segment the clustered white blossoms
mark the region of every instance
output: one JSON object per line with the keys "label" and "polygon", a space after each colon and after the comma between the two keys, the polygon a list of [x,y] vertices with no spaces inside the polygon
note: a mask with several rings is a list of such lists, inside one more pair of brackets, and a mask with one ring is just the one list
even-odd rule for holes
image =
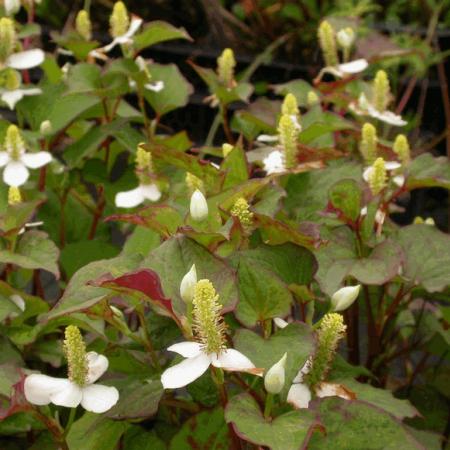
{"label": "clustered white blossoms", "polygon": [[47,405],[51,403],[60,406],[75,408],[80,404],[85,410],[96,413],[102,413],[108,410],[116,404],[119,398],[119,394],[116,388],[95,383],[106,371],[108,367],[108,361],[106,357],[95,352],[86,352],[85,346],[79,330],[76,326],[71,325],[66,328],[65,335],[64,348],[68,362],[68,368],[69,374],[68,378],[56,378],[41,374],[32,374],[26,377],[24,384],[24,393],[27,400],[31,403],[37,405]]}
{"label": "clustered white blossoms", "polygon": [[[175,344],[169,347],[169,351],[177,353],[185,358],[182,362],[170,367],[164,371],[161,377],[161,381],[165,389],[174,389],[184,387],[197,379],[211,366],[228,371],[239,371],[257,373],[254,364],[244,355],[237,350],[226,347],[226,327],[220,312],[222,308],[218,301],[218,296],[212,283],[206,279],[196,281],[196,270],[192,268],[184,278],[180,287],[181,295],[186,302],[192,298],[192,307],[193,327],[195,342],[188,341]],[[195,287],[192,295],[192,287],[195,280]]]}
{"label": "clustered white blossoms", "polygon": [[7,130],[3,148],[0,152],[0,167],[5,167],[3,173],[3,180],[7,185],[17,187],[22,185],[29,179],[29,168],[34,169],[39,168],[49,163],[53,159],[50,153],[43,151],[32,153],[27,153],[24,140],[22,138],[19,129],[14,125],[10,125]]}

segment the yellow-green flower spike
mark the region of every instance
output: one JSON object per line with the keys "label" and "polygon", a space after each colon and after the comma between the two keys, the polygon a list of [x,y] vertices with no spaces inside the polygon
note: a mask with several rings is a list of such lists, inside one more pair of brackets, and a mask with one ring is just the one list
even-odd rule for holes
{"label": "yellow-green flower spike", "polygon": [[79,329],[73,325],[69,325],[65,330],[65,337],[63,346],[68,365],[68,376],[70,380],[80,386],[84,386],[86,382],[88,372],[88,368],[86,354],[86,347]]}
{"label": "yellow-green flower spike", "polygon": [[236,64],[236,62],[233,50],[229,48],[223,50],[222,54],[218,57],[217,62],[217,69],[218,77],[220,82],[228,87],[232,87],[234,83],[234,71]]}
{"label": "yellow-green flower spike", "polygon": [[24,142],[21,136],[19,129],[16,125],[10,125],[7,130],[4,144],[5,148],[9,154],[10,158],[14,160],[19,160],[21,155],[24,150]]}
{"label": "yellow-green flower spike", "polygon": [[22,80],[21,76],[19,72],[13,69],[6,69],[5,74],[5,78],[4,85],[6,89],[11,91],[19,89],[21,85]]}
{"label": "yellow-green flower spike", "polygon": [[127,9],[125,5],[122,1],[119,1],[114,4],[113,11],[110,17],[110,35],[114,38],[124,35],[128,30],[130,23],[130,21]]}
{"label": "yellow-green flower spike", "polygon": [[0,20],[0,62],[3,62],[14,52],[17,41],[17,39],[13,20],[3,16]]}
{"label": "yellow-green flower spike", "polygon": [[282,106],[281,111],[283,115],[285,114],[293,116],[298,116],[299,112],[298,105],[296,97],[293,94],[289,93],[284,98]]}
{"label": "yellow-green flower spike", "polygon": [[253,218],[254,214],[250,211],[248,202],[244,197],[240,197],[234,204],[230,211],[231,215],[238,218],[240,222],[244,229],[251,227],[253,223]]}
{"label": "yellow-green flower spike", "polygon": [[80,10],[77,15],[75,24],[76,30],[81,37],[86,41],[90,41],[92,37],[92,26],[88,11],[84,10]]}
{"label": "yellow-green flower spike", "polygon": [[339,64],[336,43],[335,31],[331,25],[328,21],[324,20],[319,26],[318,33],[319,43],[322,50],[323,56],[326,66],[335,66]]}
{"label": "yellow-green flower spike", "polygon": [[22,199],[20,191],[18,187],[16,187],[10,186],[8,192],[8,205],[12,206],[18,204],[22,203]]}
{"label": "yellow-green flower spike", "polygon": [[373,104],[378,111],[382,112],[387,110],[387,107],[390,101],[390,88],[389,79],[386,72],[380,69],[376,74],[373,84]]}
{"label": "yellow-green flower spike", "polygon": [[313,91],[309,91],[307,95],[307,103],[309,107],[312,107],[318,104],[320,100],[317,94]]}
{"label": "yellow-green flower spike", "polygon": [[203,350],[208,354],[219,353],[226,348],[226,326],[220,313],[222,306],[218,301],[219,298],[212,283],[208,279],[204,279],[197,282],[195,289],[194,297],[192,302],[193,306],[194,330],[197,339],[202,345]]}
{"label": "yellow-green flower spike", "polygon": [[387,175],[386,171],[385,162],[382,158],[377,158],[373,164],[370,172],[368,178],[368,183],[372,193],[374,196],[379,194],[387,185]]}
{"label": "yellow-green flower spike", "polygon": [[202,180],[200,178],[189,172],[188,173],[187,171],[185,180],[190,194],[192,195],[196,190],[198,190],[202,192],[205,192],[204,188],[204,184]]}
{"label": "yellow-green flower spike", "polygon": [[224,159],[225,158],[229,155],[234,148],[234,146],[230,144],[226,143],[225,142],[222,146],[222,151]]}
{"label": "yellow-green flower spike", "polygon": [[137,148],[136,157],[136,169],[139,170],[144,170],[149,169],[147,170],[152,171],[152,157],[151,153],[140,147]]}
{"label": "yellow-green flower spike", "polygon": [[298,131],[290,115],[285,114],[281,116],[278,127],[279,140],[283,148],[284,152],[285,166],[287,169],[295,167],[297,164],[297,141]]}
{"label": "yellow-green flower spike", "polygon": [[396,139],[395,139],[393,147],[393,151],[395,152],[399,159],[403,164],[408,164],[410,161],[410,148],[408,140],[406,136],[402,134],[398,135],[397,135]]}
{"label": "yellow-green flower spike", "polygon": [[372,164],[377,156],[377,143],[378,141],[376,128],[370,123],[365,123],[362,128],[362,136],[359,148],[362,156],[367,164]]}
{"label": "yellow-green flower spike", "polygon": [[317,334],[317,339],[318,343],[316,352],[311,362],[310,371],[305,376],[305,382],[310,386],[312,390],[321,382],[325,379],[327,375],[334,357],[336,353],[339,342],[345,335],[346,327],[343,321],[343,316],[336,313],[329,313],[324,316],[320,324]]}

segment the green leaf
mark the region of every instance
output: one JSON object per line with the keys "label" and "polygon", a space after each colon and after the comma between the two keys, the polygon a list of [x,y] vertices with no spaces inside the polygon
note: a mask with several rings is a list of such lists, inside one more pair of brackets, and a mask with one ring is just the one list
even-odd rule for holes
{"label": "green leaf", "polygon": [[239,298],[235,281],[236,276],[234,271],[222,260],[216,257],[194,241],[181,235],[177,235],[167,240],[160,246],[150,253],[141,265],[141,268],[149,268],[157,272],[161,280],[165,296],[171,299],[174,310],[178,312],[184,312],[185,305],[179,294],[181,280],[195,263],[198,279],[207,278],[212,282],[219,295],[219,302],[227,312],[233,308]]}
{"label": "green leaf", "polygon": [[53,319],[62,315],[68,314],[86,309],[101,301],[104,297],[110,293],[110,289],[101,288],[88,285],[88,282],[97,279],[102,275],[110,273],[114,276],[120,276],[137,268],[142,258],[140,255],[120,255],[115,258],[96,261],[85,266],[76,272],[70,281],[62,297],[51,311],[47,314],[42,316],[41,321]]}
{"label": "green leaf", "polygon": [[163,21],[153,21],[146,26],[142,33],[137,34],[134,38],[134,46],[135,50],[139,51],[143,49],[162,42],[178,39],[183,39],[192,41],[192,39],[184,28],[177,28]]}
{"label": "green leaf", "polygon": [[227,425],[224,419],[224,412],[220,407],[211,411],[205,411],[193,416],[185,422],[179,432],[173,438],[170,443],[169,450],[190,450],[194,448],[197,450],[226,450],[230,448]]}
{"label": "green leaf", "polygon": [[127,430],[123,438],[123,450],[166,450],[166,446],[163,441],[156,436],[154,432],[148,432],[137,426],[131,428]]}
{"label": "green leaf", "polygon": [[353,222],[360,216],[362,194],[357,182],[354,180],[341,180],[330,188],[329,196],[332,206],[337,210],[344,215],[344,218],[349,219]]}
{"label": "green leaf", "polygon": [[240,300],[235,312],[237,318],[246,326],[251,327],[260,322],[277,317],[284,317],[289,313],[293,298],[286,284],[268,270],[249,260],[245,256],[240,258],[238,263],[239,295]]}
{"label": "green leaf", "polygon": [[344,450],[353,449],[376,450],[423,450],[422,445],[412,437],[397,419],[380,409],[360,401],[348,401],[334,397],[320,400],[316,408],[321,423],[325,428],[325,433],[315,433],[308,444],[308,449],[315,450]]}
{"label": "green leaf", "polygon": [[247,165],[247,161],[243,149],[239,147],[235,147],[227,156],[223,161],[220,169],[226,173],[223,185],[224,190],[235,186],[239,184],[248,180],[249,176],[249,171]]}
{"label": "green leaf", "polygon": [[440,187],[450,189],[450,165],[446,157],[442,157],[434,158],[430,153],[426,153],[419,156],[412,161],[408,167],[408,174],[406,183],[406,187],[411,190],[413,189],[425,187]]}
{"label": "green leaf", "polygon": [[409,283],[416,285],[421,285],[429,292],[438,292],[450,285],[450,239],[448,235],[441,232],[433,226],[422,224],[418,224],[405,227],[398,230],[397,239],[405,254],[405,260],[404,269],[402,275]]}
{"label": "green leaf", "polygon": [[296,98],[299,106],[308,106],[307,98],[309,92],[313,92],[320,96],[320,92],[313,88],[311,84],[301,79],[295,79],[297,80],[292,80],[286,83],[273,85],[273,88],[276,94],[284,96],[291,92]]}
{"label": "green leaf", "polygon": [[148,68],[153,82],[160,81],[164,81],[164,87],[161,91],[157,92],[145,89],[144,95],[146,99],[157,113],[161,116],[175,109],[185,106],[188,102],[189,97],[193,92],[192,84],[188,83],[175,64],[164,65],[153,63]]}
{"label": "green leaf", "polygon": [[234,340],[235,348],[245,355],[250,358],[254,365],[258,368],[263,368],[267,370],[274,364],[280,360],[284,353],[287,353],[285,372],[286,381],[281,396],[285,398],[294,378],[310,356],[314,351],[314,340],[311,328],[303,323],[291,323],[286,327],[278,331],[269,338],[265,339],[250,330],[244,329],[239,329],[234,336]]}
{"label": "green leaf", "polygon": [[75,272],[84,266],[93,261],[106,258],[113,258],[119,253],[119,249],[111,244],[98,240],[87,240],[67,244],[61,251],[61,264],[66,274],[69,278],[72,277]]}
{"label": "green leaf", "polygon": [[70,450],[115,450],[118,443],[121,437],[130,426],[127,422],[116,421],[109,419],[102,415],[86,412],[83,416],[73,424],[67,436],[67,442]]}
{"label": "green leaf", "polygon": [[251,442],[257,445],[266,446],[272,450],[297,450],[305,447],[302,447],[312,429],[318,425],[313,414],[307,410],[288,412],[277,417],[270,421],[265,420],[258,405],[253,397],[245,393],[233,397],[229,402],[226,409],[225,416],[227,422],[232,422],[237,434],[243,439]]}
{"label": "green leaf", "polygon": [[54,242],[49,239],[46,233],[39,231],[28,231],[22,235],[18,245],[16,251],[12,252],[8,250],[0,250],[0,263],[6,263],[13,264],[26,269],[43,269],[54,274],[56,278],[60,276],[57,262],[59,257],[59,251]]}

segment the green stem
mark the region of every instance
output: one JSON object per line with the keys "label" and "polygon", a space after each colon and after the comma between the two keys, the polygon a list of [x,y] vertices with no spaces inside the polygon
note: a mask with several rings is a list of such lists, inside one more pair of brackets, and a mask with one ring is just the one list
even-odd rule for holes
{"label": "green stem", "polygon": [[64,436],[67,436],[75,419],[76,415],[76,411],[77,409],[75,406],[74,408],[70,408],[70,412],[69,417],[67,423],[65,427]]}
{"label": "green stem", "polygon": [[267,393],[266,400],[265,399],[264,418],[266,419],[270,418],[271,413],[273,405],[274,397],[274,395],[270,393]]}

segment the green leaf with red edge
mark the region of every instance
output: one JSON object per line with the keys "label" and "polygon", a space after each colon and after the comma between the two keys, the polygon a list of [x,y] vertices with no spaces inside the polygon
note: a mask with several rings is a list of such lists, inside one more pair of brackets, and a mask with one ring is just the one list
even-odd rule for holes
{"label": "green leaf with red edge", "polygon": [[110,274],[104,274],[99,278],[88,283],[93,286],[111,289],[121,293],[142,294],[168,313],[170,316],[174,316],[171,300],[164,295],[162,288],[160,279],[157,273],[150,269],[142,269],[129,273],[127,273],[118,277],[114,277]]}
{"label": "green leaf with red edge", "polygon": [[296,450],[303,448],[310,435],[319,424],[313,413],[307,410],[297,411],[293,411],[282,414],[270,420],[264,418],[260,407],[252,396],[248,393],[244,393],[233,397],[229,402],[225,411],[225,417],[227,421],[232,423],[234,429],[240,438],[244,440],[260,446],[265,446],[272,450]]}
{"label": "green leaf with red edge", "polygon": [[182,218],[177,210],[167,205],[152,205],[143,209],[136,213],[128,214],[115,214],[107,217],[104,221],[119,221],[131,223],[151,229],[155,231],[164,237],[169,237],[177,232],[178,227],[182,225]]}
{"label": "green leaf with red edge", "polygon": [[218,170],[212,166],[209,161],[202,160],[197,157],[178,150],[167,147],[159,146],[150,144],[142,145],[142,147],[151,152],[154,159],[184,170],[191,173],[201,179],[205,184],[209,190],[218,191],[222,182]]}
{"label": "green leaf with red edge", "polygon": [[445,156],[435,158],[429,153],[425,153],[412,160],[407,169],[408,175],[406,181],[406,186],[408,190],[427,187],[440,187],[450,189],[450,164]]}
{"label": "green leaf with red edge", "polygon": [[332,207],[337,212],[339,217],[342,216],[345,221],[355,222],[360,214],[362,197],[362,193],[356,181],[351,179],[344,179],[333,185],[329,192],[329,197]]}
{"label": "green leaf with red edge", "polygon": [[220,102],[226,105],[233,102],[238,101],[247,102],[253,91],[253,86],[249,83],[244,82],[238,83],[234,88],[229,88],[220,83],[217,75],[215,71],[211,69],[202,67],[190,62],[191,66],[208,86],[211,94],[215,95]]}
{"label": "green leaf with red edge", "polygon": [[158,21],[153,21],[144,26],[144,30],[140,33],[136,34],[133,39],[134,47],[138,52],[143,49],[159,43],[171,40],[182,39],[192,41],[192,39],[184,28],[177,28],[166,22],[157,20]]}
{"label": "green leaf with red edge", "polygon": [[423,446],[403,427],[400,421],[381,409],[362,401],[357,400],[349,401],[334,397],[330,397],[314,402],[313,407],[325,429],[325,433],[315,433],[308,443],[308,449],[315,450],[381,449],[386,450],[425,450]]}
{"label": "green leaf with red edge", "polygon": [[165,295],[172,300],[172,306],[177,313],[184,313],[185,305],[180,295],[180,284],[183,277],[195,263],[198,279],[208,278],[213,284],[219,295],[219,303],[223,306],[225,311],[229,311],[233,309],[238,300],[238,294],[235,281],[236,275],[226,262],[212,254],[203,247],[187,237],[180,235],[176,235],[151,252],[141,265],[142,268],[148,268],[154,270],[160,277]]}
{"label": "green leaf with red edge", "polygon": [[227,424],[224,418],[224,413],[222,408],[215,409],[201,412],[191,417],[185,422],[177,433],[172,439],[169,446],[169,450],[188,450],[192,449],[203,450],[229,450],[230,444]]}
{"label": "green leaf with red edge", "polygon": [[118,277],[126,273],[137,269],[142,259],[141,254],[131,255],[124,254],[111,259],[100,260],[91,263],[78,270],[71,279],[65,290],[63,295],[50,312],[41,316],[40,321],[46,321],[64,315],[73,313],[79,311],[86,310],[100,302],[112,292],[108,289],[89,285],[89,282],[98,278],[108,272],[112,275]]}

